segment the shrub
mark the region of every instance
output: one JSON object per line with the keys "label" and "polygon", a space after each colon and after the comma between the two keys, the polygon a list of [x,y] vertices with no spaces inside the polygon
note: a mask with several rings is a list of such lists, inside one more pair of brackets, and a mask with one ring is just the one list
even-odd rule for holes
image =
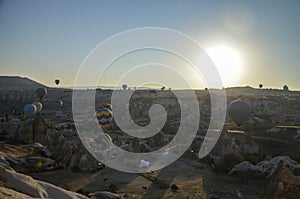
{"label": "shrub", "polygon": [[243,161],[248,161],[252,163],[253,164],[257,164],[259,162],[257,157],[253,155],[248,154],[244,154],[246,155],[243,155]]}
{"label": "shrub", "polygon": [[111,184],[109,187],[109,191],[113,193],[116,193],[118,189],[118,186],[115,184]]}
{"label": "shrub", "polygon": [[54,129],[55,127],[55,126],[54,122],[48,122],[47,124],[48,128],[50,128]]}
{"label": "shrub", "polygon": [[21,121],[25,121],[27,117],[26,116],[25,114],[21,114],[19,117],[19,118]]}

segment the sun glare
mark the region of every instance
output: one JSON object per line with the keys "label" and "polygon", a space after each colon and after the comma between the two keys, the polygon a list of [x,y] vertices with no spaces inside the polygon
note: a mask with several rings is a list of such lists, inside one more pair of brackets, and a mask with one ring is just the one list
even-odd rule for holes
{"label": "sun glare", "polygon": [[224,46],[219,46],[215,47],[212,47],[207,50],[207,52],[210,57],[215,64],[218,70],[223,82],[226,86],[230,85],[236,82],[239,78],[241,74],[242,66],[242,61],[240,56],[238,52],[237,52],[231,48]]}

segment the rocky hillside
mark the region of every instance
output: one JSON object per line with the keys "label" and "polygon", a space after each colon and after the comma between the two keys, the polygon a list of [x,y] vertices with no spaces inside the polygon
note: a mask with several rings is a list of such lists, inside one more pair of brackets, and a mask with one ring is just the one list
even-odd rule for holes
{"label": "rocky hillside", "polygon": [[46,87],[46,86],[37,82],[26,77],[12,76],[0,76],[0,90],[35,90],[40,87]]}

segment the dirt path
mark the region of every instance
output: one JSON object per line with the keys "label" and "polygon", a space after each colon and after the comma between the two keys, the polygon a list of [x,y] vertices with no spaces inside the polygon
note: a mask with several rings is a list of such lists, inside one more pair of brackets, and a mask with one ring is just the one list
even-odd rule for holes
{"label": "dirt path", "polygon": [[103,190],[115,191],[122,194],[128,193],[132,198],[151,199],[156,199],[163,198],[167,199],[176,198],[198,198],[237,198],[237,193],[241,193],[246,198],[263,198],[265,186],[263,182],[252,181],[245,179],[239,179],[215,173],[211,169],[208,165],[200,163],[198,159],[194,159],[183,157],[162,170],[144,174],[134,174],[126,173],[107,168],[96,173],[74,173],[68,170],[60,170],[42,173],[31,173],[30,175],[35,178],[52,183],[72,191],[79,191],[86,194],[87,193]]}

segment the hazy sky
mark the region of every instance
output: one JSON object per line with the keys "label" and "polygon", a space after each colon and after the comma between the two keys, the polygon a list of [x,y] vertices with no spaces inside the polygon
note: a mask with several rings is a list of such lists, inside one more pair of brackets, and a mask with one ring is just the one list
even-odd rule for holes
{"label": "hazy sky", "polygon": [[[199,42],[206,50],[216,46],[224,46],[234,50],[239,56],[242,61],[240,74],[233,81],[225,86],[248,85],[256,87],[260,82],[266,87],[281,88],[286,83],[292,90],[300,90],[300,67],[299,63],[300,55],[300,1],[296,0],[232,1],[160,0],[144,1],[137,0],[101,1],[66,1],[51,1],[29,0],[25,1],[9,0],[0,0],[0,75],[15,75],[26,76],[50,86],[54,86],[54,80],[59,77],[62,86],[72,86],[78,69],[84,59],[95,46],[110,36],[129,29],[143,27],[160,27],[173,29],[185,33]],[[118,70],[121,65],[111,70],[111,74]],[[128,57],[125,62],[130,64]],[[108,84],[112,82],[104,82],[103,84]]]}

